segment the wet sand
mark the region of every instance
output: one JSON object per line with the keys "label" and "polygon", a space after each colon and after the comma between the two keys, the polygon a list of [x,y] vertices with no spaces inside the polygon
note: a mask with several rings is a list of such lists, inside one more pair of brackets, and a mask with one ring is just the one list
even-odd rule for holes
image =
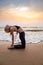
{"label": "wet sand", "polygon": [[8,46],[10,46],[10,42],[2,41],[0,41],[0,65],[43,65],[43,41],[42,43],[34,44],[26,44],[26,48],[24,49],[20,49],[8,50]]}

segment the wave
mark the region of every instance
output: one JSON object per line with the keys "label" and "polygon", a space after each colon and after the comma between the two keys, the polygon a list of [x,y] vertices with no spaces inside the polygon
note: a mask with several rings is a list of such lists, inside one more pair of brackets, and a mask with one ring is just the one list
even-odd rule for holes
{"label": "wave", "polygon": [[[23,28],[25,32],[26,43],[38,43],[43,42],[43,28],[33,28],[35,29],[31,28]],[[5,33],[4,28],[0,28],[0,40],[4,41],[11,42],[11,38],[9,34],[7,33]],[[18,38],[14,40],[15,44],[16,42],[19,43],[20,42],[19,35],[19,33],[16,38]],[[16,34],[15,33],[15,35],[16,35]]]}

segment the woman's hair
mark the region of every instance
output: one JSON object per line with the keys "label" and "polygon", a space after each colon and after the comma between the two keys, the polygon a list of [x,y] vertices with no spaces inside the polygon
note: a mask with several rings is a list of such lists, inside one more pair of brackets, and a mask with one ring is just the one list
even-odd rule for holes
{"label": "woman's hair", "polygon": [[6,25],[4,29],[5,31],[5,32],[9,33],[10,31],[10,26],[8,25]]}

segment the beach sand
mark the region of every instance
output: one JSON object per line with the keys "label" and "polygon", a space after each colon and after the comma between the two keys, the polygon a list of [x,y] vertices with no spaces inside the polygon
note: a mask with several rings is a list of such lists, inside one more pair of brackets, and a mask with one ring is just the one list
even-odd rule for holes
{"label": "beach sand", "polygon": [[0,41],[0,65],[43,65],[43,41],[42,43],[34,44],[26,44],[26,48],[24,49],[20,49],[8,50],[8,46],[10,45],[10,42],[2,41]]}

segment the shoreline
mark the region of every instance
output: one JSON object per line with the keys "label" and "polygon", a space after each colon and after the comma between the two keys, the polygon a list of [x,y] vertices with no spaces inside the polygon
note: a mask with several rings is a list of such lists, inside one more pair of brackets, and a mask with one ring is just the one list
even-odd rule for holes
{"label": "shoreline", "polygon": [[[25,44],[40,44],[40,43],[43,43],[43,40],[39,42],[36,43],[29,42]],[[1,41],[3,42],[4,41],[4,42],[8,42],[11,43],[11,41],[8,40],[0,40]],[[22,42],[19,42],[17,44]],[[16,44],[16,43],[15,44]]]}

